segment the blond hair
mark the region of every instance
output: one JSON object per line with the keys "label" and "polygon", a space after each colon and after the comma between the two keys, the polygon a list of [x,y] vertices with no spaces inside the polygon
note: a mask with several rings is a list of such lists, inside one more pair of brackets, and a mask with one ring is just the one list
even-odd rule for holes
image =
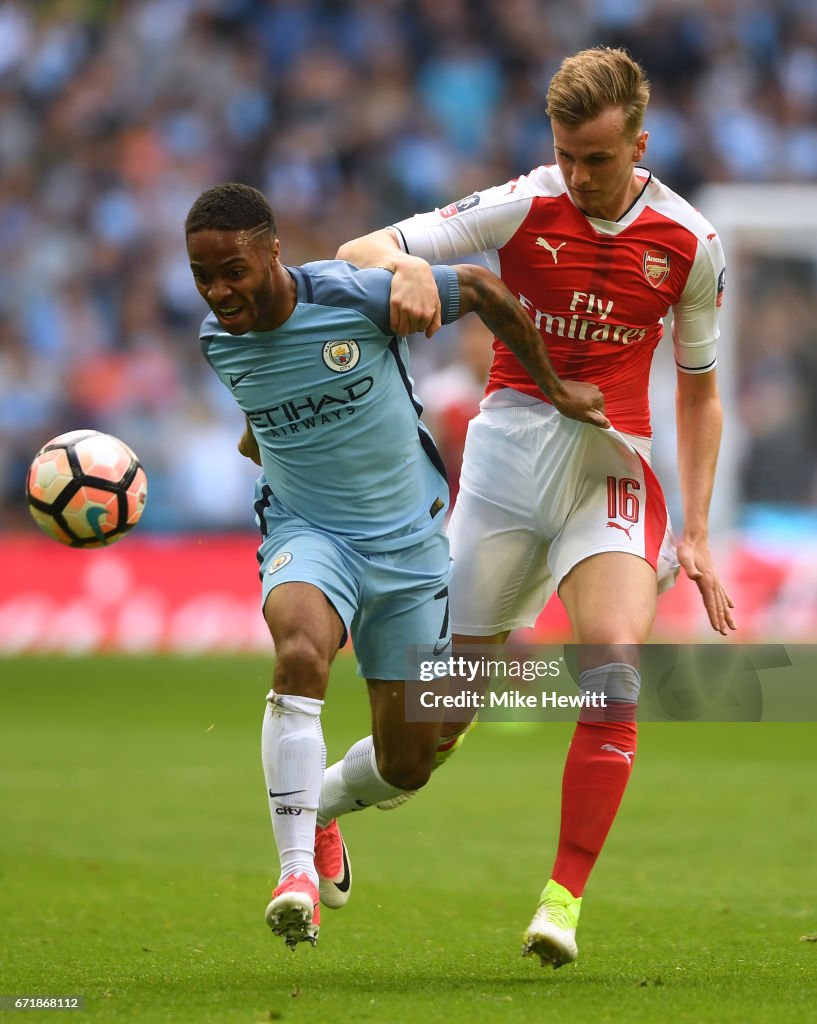
{"label": "blond hair", "polygon": [[622,107],[626,134],[634,139],[642,129],[644,115],[650,94],[650,85],[644,70],[623,48],[595,47],[566,58],[552,79],[547,94],[547,113],[551,120],[574,127],[593,120],[609,107]]}

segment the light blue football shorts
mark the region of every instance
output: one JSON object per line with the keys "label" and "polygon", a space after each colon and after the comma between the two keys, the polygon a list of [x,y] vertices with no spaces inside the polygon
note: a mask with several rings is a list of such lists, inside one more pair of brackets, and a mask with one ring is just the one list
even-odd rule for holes
{"label": "light blue football shorts", "polygon": [[366,679],[401,680],[406,678],[410,646],[425,645],[441,650],[451,641],[448,601],[449,549],[442,522],[438,531],[405,549],[381,553],[359,552],[342,539],[328,533],[289,513],[272,497],[266,505],[255,505],[266,529],[258,553],[262,591],[262,609],[272,589],[286,582],[305,582],[314,585],[326,595],[345,625],[346,637],[351,636],[360,674]]}

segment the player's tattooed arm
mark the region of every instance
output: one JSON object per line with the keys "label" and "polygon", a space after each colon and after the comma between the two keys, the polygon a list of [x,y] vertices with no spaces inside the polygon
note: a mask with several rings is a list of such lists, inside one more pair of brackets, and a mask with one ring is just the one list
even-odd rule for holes
{"label": "player's tattooed arm", "polygon": [[611,425],[604,413],[604,398],[597,386],[591,383],[559,379],[553,368],[544,343],[528,314],[501,280],[487,269],[472,265],[459,265],[453,268],[457,274],[460,288],[460,316],[474,311],[497,338],[507,346],[522,364],[543,393],[564,416],[606,428]]}
{"label": "player's tattooed arm", "polygon": [[243,434],[238,443],[238,449],[241,454],[255,463],[260,466],[261,460],[259,447],[251,426],[249,419],[245,417],[245,429]]}

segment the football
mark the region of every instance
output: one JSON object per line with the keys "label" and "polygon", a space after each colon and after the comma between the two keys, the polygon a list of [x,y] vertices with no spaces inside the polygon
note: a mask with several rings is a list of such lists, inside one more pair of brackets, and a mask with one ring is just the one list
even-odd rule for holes
{"label": "football", "polygon": [[45,444],[35,456],[27,472],[26,489],[29,510],[40,528],[53,539],[71,547],[94,548],[111,544],[122,538],[139,520],[144,510],[147,493],[147,478],[139,459],[126,444],[114,436],[88,429],[61,434]]}

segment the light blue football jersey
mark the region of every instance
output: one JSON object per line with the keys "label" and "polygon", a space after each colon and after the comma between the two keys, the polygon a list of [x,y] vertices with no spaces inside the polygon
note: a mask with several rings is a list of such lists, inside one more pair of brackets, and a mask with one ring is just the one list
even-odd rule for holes
{"label": "light blue football jersey", "polygon": [[[213,313],[204,320],[199,337],[203,354],[249,418],[260,449],[264,476],[271,492],[286,509],[316,527],[344,537],[362,551],[389,551],[415,543],[439,528],[448,504],[448,488],[442,461],[431,437],[419,418],[422,410],[408,372],[407,339],[395,337],[389,327],[389,303],[392,274],[382,269],[359,269],[343,261],[321,261],[287,269],[297,283],[297,303],[289,319],[275,330],[234,336],[222,331]],[[433,267],[442,305],[442,323],[450,323],[459,316],[459,283],[450,266]]]}

